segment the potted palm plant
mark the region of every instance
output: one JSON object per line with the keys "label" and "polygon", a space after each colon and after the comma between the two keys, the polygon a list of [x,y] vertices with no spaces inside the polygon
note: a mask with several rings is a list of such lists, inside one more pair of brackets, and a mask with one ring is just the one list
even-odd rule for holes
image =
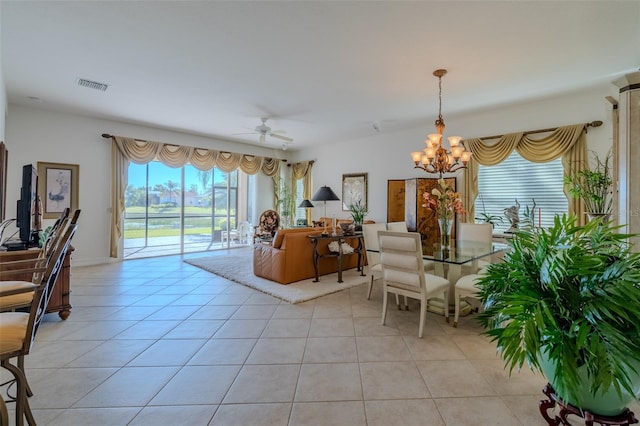
{"label": "potted palm plant", "polygon": [[349,206],[350,211],[356,231],[361,231],[363,222],[365,217],[368,213],[366,206],[362,201],[358,199],[354,203]]}
{"label": "potted palm plant", "polygon": [[564,177],[564,182],[568,188],[569,194],[576,198],[580,198],[584,200],[586,210],[591,217],[602,216],[608,217],[610,215],[613,201],[612,196],[612,179],[610,166],[611,156],[611,152],[608,152],[604,160],[601,160],[595,152],[593,152],[593,158],[592,165],[581,170],[576,171]]}
{"label": "potted palm plant", "polygon": [[619,228],[603,221],[592,221],[584,226],[578,226],[576,216],[564,216],[554,218],[554,225],[548,229],[527,226],[515,234],[503,263],[491,264],[478,283],[480,297],[486,309],[478,318],[492,338],[510,371],[527,363],[530,368],[543,373],[562,400],[592,414],[614,416],[623,412],[628,403],[640,394],[640,253],[634,253],[628,242],[630,235],[616,233]]}

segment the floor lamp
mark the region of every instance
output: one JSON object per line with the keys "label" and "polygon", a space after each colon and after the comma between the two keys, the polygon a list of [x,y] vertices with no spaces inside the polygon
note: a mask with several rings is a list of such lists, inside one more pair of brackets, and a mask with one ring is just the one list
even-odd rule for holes
{"label": "floor lamp", "polygon": [[[324,216],[326,219],[326,201],[339,201],[340,199],[330,187],[326,186],[321,186],[323,187],[319,188],[310,201],[323,201],[324,205]],[[326,227],[326,221],[324,224],[324,230],[322,235],[328,235]]]}

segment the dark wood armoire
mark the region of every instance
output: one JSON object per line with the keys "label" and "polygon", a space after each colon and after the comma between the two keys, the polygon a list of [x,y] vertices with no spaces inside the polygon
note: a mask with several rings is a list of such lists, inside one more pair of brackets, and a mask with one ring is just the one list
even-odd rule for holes
{"label": "dark wood armoire", "polygon": [[[410,232],[420,232],[423,241],[435,244],[439,242],[439,228],[435,212],[423,206],[424,202],[423,194],[426,192],[431,193],[431,190],[437,186],[438,178],[412,178],[410,179],[404,179],[388,180],[387,213],[387,222],[392,222],[405,221]],[[452,188],[456,189],[456,178],[445,178],[445,182]],[[457,217],[455,217],[451,239],[455,239],[455,233],[457,222]]]}

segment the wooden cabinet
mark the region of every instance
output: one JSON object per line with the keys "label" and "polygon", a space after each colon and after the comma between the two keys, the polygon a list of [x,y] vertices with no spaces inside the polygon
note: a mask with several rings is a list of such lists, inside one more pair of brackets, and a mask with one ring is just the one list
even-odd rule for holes
{"label": "wooden cabinet", "polygon": [[[411,178],[413,179],[395,180],[388,180],[388,187],[387,216],[387,222],[405,221],[407,225],[408,230],[412,232],[419,232],[423,240],[434,244],[438,243],[440,233],[436,215],[433,211],[423,206],[424,202],[423,193],[432,191],[437,185],[438,178]],[[445,178],[445,182],[451,187],[456,189],[456,178]],[[458,218],[454,218],[454,224],[451,238],[455,239],[456,222]]]}
{"label": "wooden cabinet", "polygon": [[[57,311],[61,319],[66,320],[71,313],[70,294],[70,265],[73,247],[69,247],[49,301],[46,312],[49,313]],[[5,271],[12,270],[17,268],[9,266],[6,262],[30,259],[34,258],[38,256],[39,250],[21,250],[17,251],[0,251],[0,269]],[[23,276],[11,276],[11,280],[18,280],[31,281],[31,274],[26,274]]]}

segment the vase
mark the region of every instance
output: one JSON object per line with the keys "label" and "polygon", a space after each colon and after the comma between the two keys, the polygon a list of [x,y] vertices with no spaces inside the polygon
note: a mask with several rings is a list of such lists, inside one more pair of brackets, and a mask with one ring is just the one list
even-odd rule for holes
{"label": "vase", "polygon": [[611,214],[609,213],[592,213],[588,212],[586,213],[588,216],[590,221],[599,219],[606,223],[610,221],[610,218]]}
{"label": "vase", "polygon": [[438,222],[440,231],[440,247],[443,249],[449,249],[450,247],[451,230],[453,222],[453,218],[449,218],[445,216],[438,218]]}

